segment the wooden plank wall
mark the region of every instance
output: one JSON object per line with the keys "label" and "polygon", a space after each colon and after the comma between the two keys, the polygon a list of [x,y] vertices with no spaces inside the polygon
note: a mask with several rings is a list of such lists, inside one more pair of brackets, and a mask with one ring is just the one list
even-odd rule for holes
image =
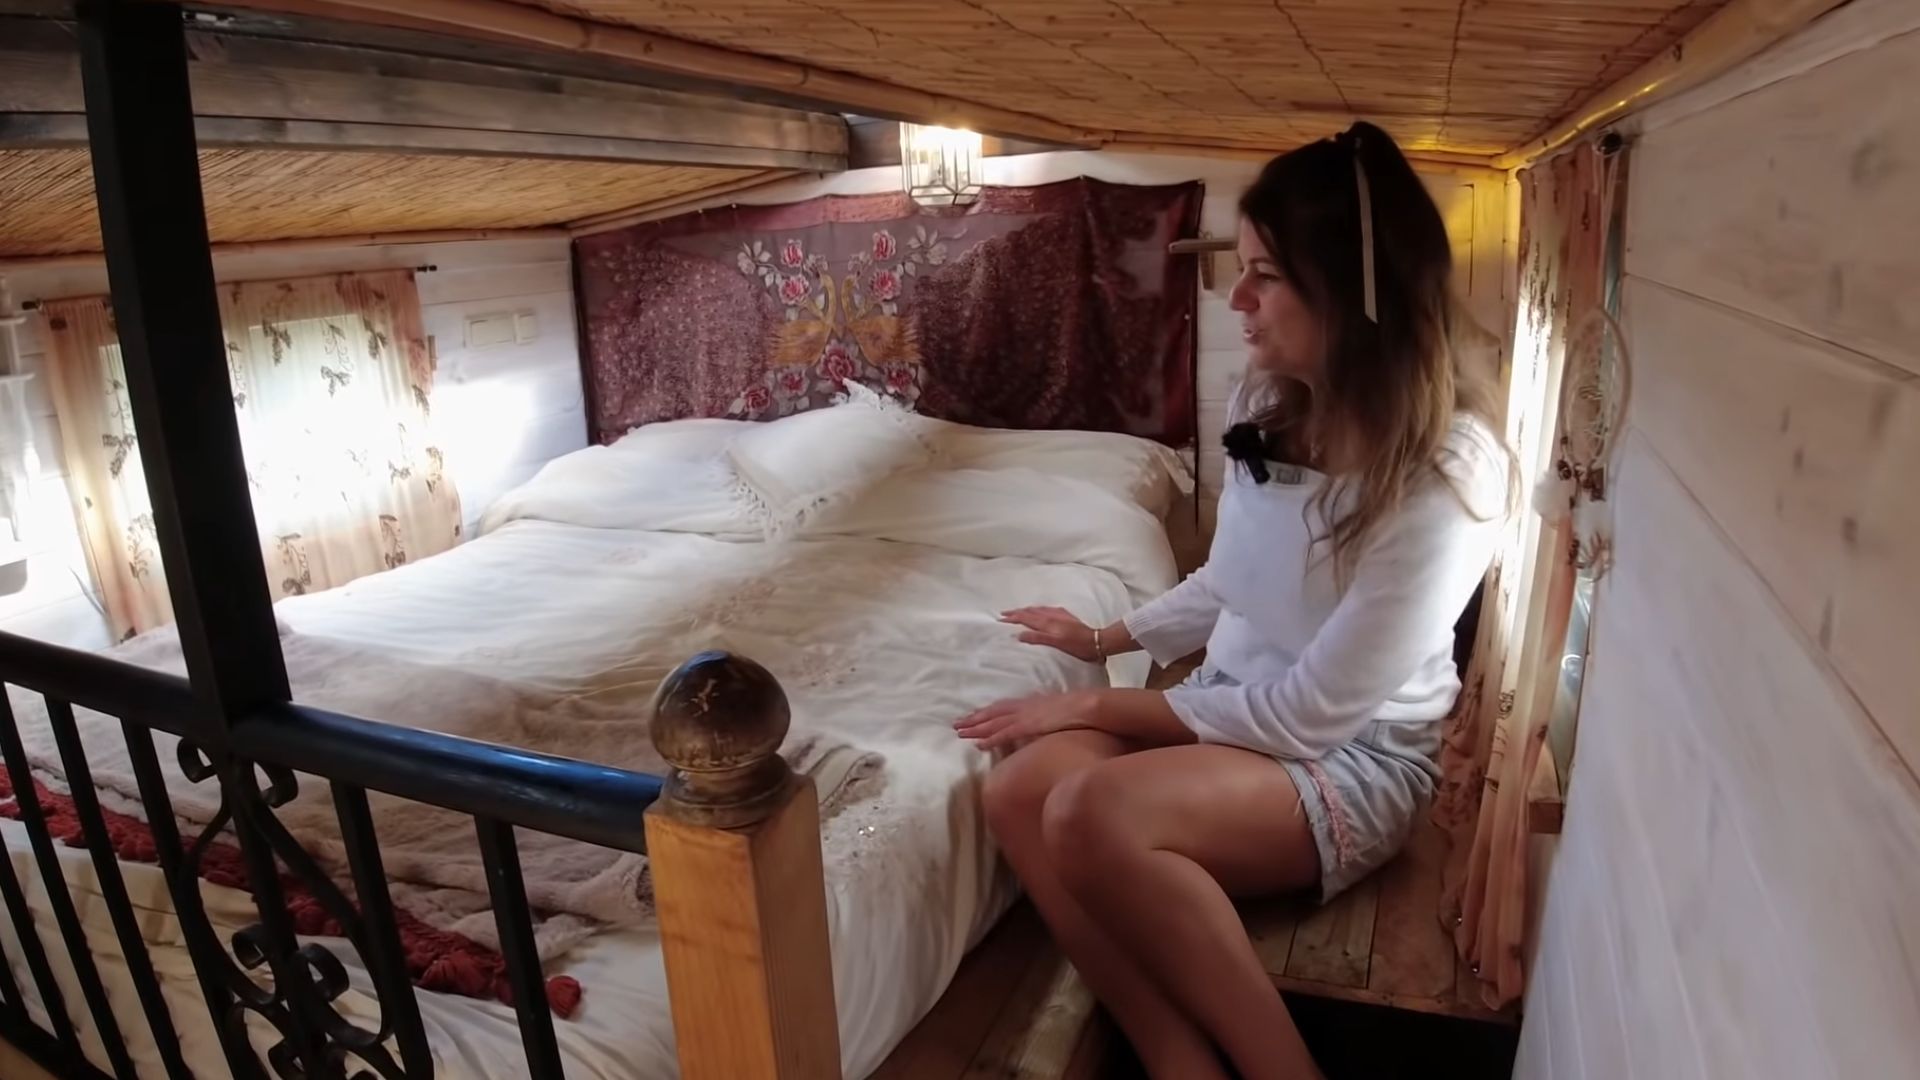
{"label": "wooden plank wall", "polygon": [[1552,871],[1516,1073],[1523,1080],[1635,1077],[1828,1078],[1911,1075],[1920,1056],[1920,561],[1920,205],[1920,94],[1902,91],[1920,68],[1920,13],[1905,0],[1859,0],[1726,80],[1647,116],[1632,159],[1625,308],[1636,382],[1616,504],[1617,565],[1596,596],[1594,638],[1562,842]]}
{"label": "wooden plank wall", "polygon": [[[585,430],[566,239],[541,239],[263,253],[219,258],[215,268],[221,280],[250,280],[402,266],[435,265],[440,269],[417,277],[425,322],[438,358],[434,421],[460,492],[468,530],[495,497],[531,476],[547,460],[585,445]],[[82,648],[109,645],[105,622],[80,584],[88,578],[64,488],[64,455],[44,373],[27,384],[42,472],[35,492],[44,534],[21,589],[0,597],[0,629]],[[9,284],[17,300],[106,292],[105,269],[94,265],[9,274]],[[532,313],[537,330],[531,341],[471,349],[465,346],[465,318],[494,312]],[[48,358],[40,320],[30,317],[20,330],[23,370],[41,372]]]}

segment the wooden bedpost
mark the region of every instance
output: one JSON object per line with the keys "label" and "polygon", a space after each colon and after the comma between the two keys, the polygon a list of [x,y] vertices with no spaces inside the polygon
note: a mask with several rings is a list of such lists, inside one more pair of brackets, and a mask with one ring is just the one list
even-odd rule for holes
{"label": "wooden bedpost", "polygon": [[719,652],[697,654],[667,678],[655,699],[651,737],[672,768],[663,797],[646,813],[645,826],[655,901],[663,944],[682,1080],[836,1080],[842,1075],[820,846],[818,801],[811,778],[795,774],[777,752],[790,726],[787,699],[772,674],[751,660]]}

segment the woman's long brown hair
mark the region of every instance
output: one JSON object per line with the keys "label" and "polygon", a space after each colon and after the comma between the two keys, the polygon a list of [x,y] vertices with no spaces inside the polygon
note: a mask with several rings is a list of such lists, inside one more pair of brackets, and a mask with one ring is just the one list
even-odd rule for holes
{"label": "woman's long brown hair", "polygon": [[[1251,419],[1293,460],[1309,460],[1316,444],[1337,448],[1338,470],[1309,505],[1325,519],[1349,488],[1356,494],[1351,508],[1329,523],[1329,532],[1315,540],[1329,542],[1338,581],[1345,582],[1369,534],[1429,472],[1442,470],[1446,441],[1459,412],[1474,414],[1498,431],[1492,387],[1460,368],[1461,338],[1471,325],[1453,294],[1451,247],[1441,215],[1421,181],[1388,134],[1361,121],[1340,135],[1298,148],[1271,161],[1240,200],[1240,208],[1286,277],[1324,324],[1327,353],[1322,383],[1315,387],[1275,376],[1252,397],[1263,404]],[[1355,160],[1364,170],[1370,195],[1377,322],[1366,314],[1363,281],[1361,195]]]}

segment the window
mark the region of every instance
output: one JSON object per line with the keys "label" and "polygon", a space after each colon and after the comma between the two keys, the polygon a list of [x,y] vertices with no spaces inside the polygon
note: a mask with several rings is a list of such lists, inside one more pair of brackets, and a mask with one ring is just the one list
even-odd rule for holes
{"label": "window", "polygon": [[[432,364],[420,325],[419,303],[410,272],[396,271],[220,286],[229,378],[267,574],[276,598],[317,591],[446,549],[458,539],[459,503],[431,429]],[[171,618],[119,349],[105,297],[47,304],[72,494],[85,530],[90,561],[118,636],[145,631]]]}

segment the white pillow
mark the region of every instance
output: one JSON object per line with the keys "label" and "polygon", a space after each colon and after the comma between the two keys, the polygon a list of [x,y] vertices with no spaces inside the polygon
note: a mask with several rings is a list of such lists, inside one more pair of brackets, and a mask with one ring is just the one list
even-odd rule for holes
{"label": "white pillow", "polygon": [[1023,468],[1086,481],[1165,520],[1180,497],[1192,493],[1195,484],[1185,463],[1176,451],[1152,440],[1119,433],[1067,430],[1002,430],[947,423],[940,432],[938,443],[942,462],[956,468],[992,469]]}
{"label": "white pillow", "polygon": [[607,445],[610,450],[622,453],[640,454],[674,460],[719,459],[733,438],[753,425],[748,421],[723,418],[686,418],[674,420],[657,421],[637,426]]}
{"label": "white pillow", "polygon": [[900,471],[922,466],[933,460],[933,448],[910,412],[870,393],[851,393],[843,403],[749,426],[730,441],[726,453],[736,475],[735,490],[769,539],[792,536],[823,508],[851,500],[875,484]]}

